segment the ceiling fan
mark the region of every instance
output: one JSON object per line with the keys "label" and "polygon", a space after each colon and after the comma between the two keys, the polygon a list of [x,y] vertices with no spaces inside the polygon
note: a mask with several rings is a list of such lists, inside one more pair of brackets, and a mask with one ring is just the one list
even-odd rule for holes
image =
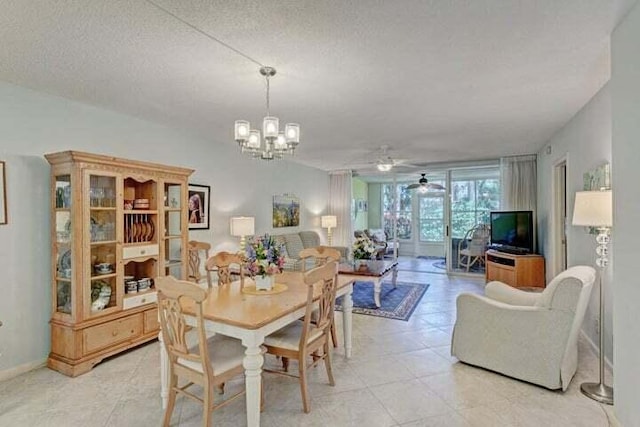
{"label": "ceiling fan", "polygon": [[426,173],[421,173],[421,177],[417,183],[411,184],[406,189],[418,189],[418,191],[422,193],[426,193],[429,189],[438,190],[445,190],[445,187],[439,184],[433,183],[429,183],[426,177]]}

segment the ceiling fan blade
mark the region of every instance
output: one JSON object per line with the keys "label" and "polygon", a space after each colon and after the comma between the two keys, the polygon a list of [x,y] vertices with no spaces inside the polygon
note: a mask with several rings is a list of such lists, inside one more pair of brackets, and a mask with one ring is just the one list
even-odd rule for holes
{"label": "ceiling fan blade", "polygon": [[411,184],[406,187],[406,189],[413,189],[418,188],[422,185],[421,184],[415,183],[413,184]]}
{"label": "ceiling fan blade", "polygon": [[445,187],[439,184],[435,183],[428,183],[427,186],[428,187],[432,189],[441,190],[445,190]]}

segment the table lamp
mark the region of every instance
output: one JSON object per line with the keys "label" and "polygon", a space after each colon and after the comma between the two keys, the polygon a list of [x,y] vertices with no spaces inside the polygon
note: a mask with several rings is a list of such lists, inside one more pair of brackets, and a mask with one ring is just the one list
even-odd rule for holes
{"label": "table lamp", "polygon": [[599,268],[599,353],[599,383],[582,383],[580,388],[583,394],[596,401],[611,405],[613,404],[613,388],[604,384],[605,367],[604,314],[604,293],[602,281],[603,274],[608,262],[608,244],[610,240],[609,232],[612,225],[612,195],[610,189],[600,191],[588,191],[576,192],[573,220],[572,224],[576,226],[589,226],[598,229],[596,255],[597,253],[596,264]]}
{"label": "table lamp", "polygon": [[232,217],[230,221],[230,234],[233,236],[240,237],[240,252],[245,253],[246,237],[254,234],[255,230],[255,217]]}
{"label": "table lamp", "polygon": [[337,225],[337,217],[334,215],[325,215],[321,217],[321,227],[323,228],[327,228],[328,245],[331,246],[332,244],[332,228],[335,228]]}

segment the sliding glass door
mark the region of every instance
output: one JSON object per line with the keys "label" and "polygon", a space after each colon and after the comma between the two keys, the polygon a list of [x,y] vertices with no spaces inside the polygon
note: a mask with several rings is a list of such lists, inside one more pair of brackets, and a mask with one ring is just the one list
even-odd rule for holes
{"label": "sliding glass door", "polygon": [[485,274],[484,256],[490,235],[489,222],[489,211],[500,209],[500,171],[498,166],[456,169],[450,171],[447,188],[450,196],[448,245],[449,251],[447,262],[449,272]]}

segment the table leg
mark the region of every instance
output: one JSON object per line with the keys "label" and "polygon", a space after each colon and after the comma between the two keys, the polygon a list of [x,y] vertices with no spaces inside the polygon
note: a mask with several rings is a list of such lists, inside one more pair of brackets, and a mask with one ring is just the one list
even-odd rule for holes
{"label": "table leg", "polygon": [[399,267],[395,266],[392,271],[392,283],[395,289],[397,286],[397,282],[398,268]]}
{"label": "table leg", "polygon": [[349,289],[347,293],[344,294],[343,301],[343,309],[342,313],[343,319],[343,334],[344,338],[345,358],[351,358],[352,350],[352,313],[353,301],[352,299],[353,285],[349,285]]}
{"label": "table leg", "polygon": [[163,338],[162,331],[160,331],[158,337],[160,344],[160,359],[161,393],[160,393],[162,408],[166,409],[168,401],[169,390],[168,389],[170,372],[169,368],[169,364],[168,355],[165,347]]}
{"label": "table leg", "polygon": [[245,369],[246,402],[247,416],[247,427],[260,427],[261,388],[261,375],[264,358],[263,357],[260,343],[255,340],[250,340],[253,342],[246,342],[243,339],[243,343],[246,347],[245,354],[243,361],[243,365]]}
{"label": "table leg", "polygon": [[377,308],[381,307],[380,299],[381,287],[381,280],[379,279],[375,279],[373,280],[374,284],[374,301]]}

